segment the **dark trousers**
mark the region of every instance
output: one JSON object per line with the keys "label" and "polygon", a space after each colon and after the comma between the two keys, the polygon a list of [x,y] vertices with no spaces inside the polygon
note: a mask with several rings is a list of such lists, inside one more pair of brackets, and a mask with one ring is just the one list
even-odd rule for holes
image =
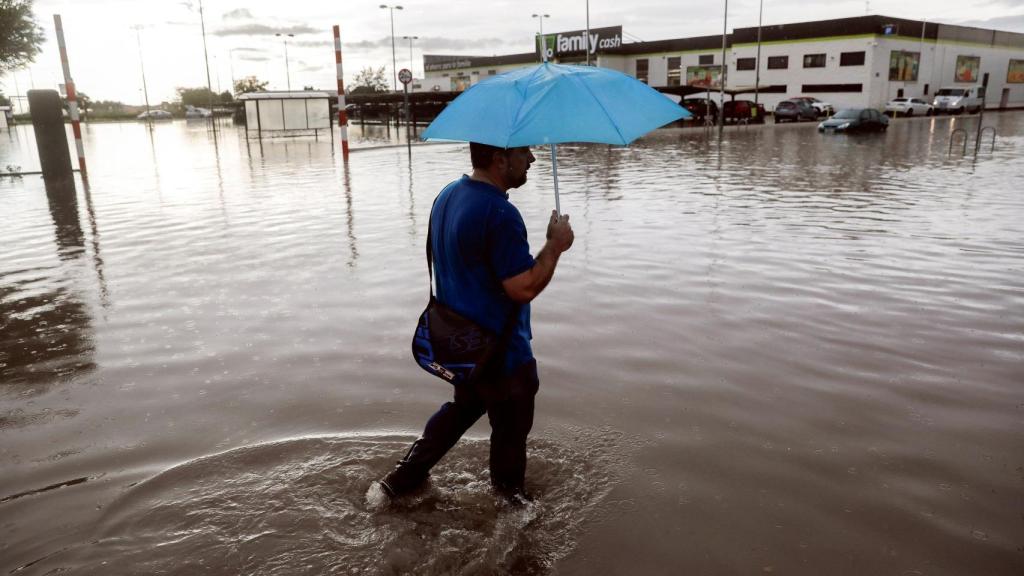
{"label": "dark trousers", "polygon": [[423,482],[431,469],[478,419],[486,412],[492,429],[490,440],[490,464],[491,482],[499,490],[513,492],[523,490],[526,462],[526,441],[533,424],[534,398],[539,386],[536,361],[532,359],[507,376],[500,378],[483,378],[480,383],[455,386],[453,401],[445,403],[429,420],[421,437],[413,443],[406,456],[385,481],[398,493],[407,492]]}

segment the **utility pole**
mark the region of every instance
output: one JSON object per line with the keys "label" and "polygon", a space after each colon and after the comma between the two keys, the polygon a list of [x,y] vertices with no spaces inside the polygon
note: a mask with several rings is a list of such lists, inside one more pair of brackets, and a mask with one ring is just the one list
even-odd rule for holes
{"label": "utility pole", "polygon": [[718,122],[719,126],[719,134],[721,135],[724,129],[724,90],[726,79],[726,61],[727,39],[727,26],[728,0],[724,0],[723,28],[722,43],[722,59],[720,69],[720,91],[719,114]]}
{"label": "utility pole", "polygon": [[590,67],[590,36],[589,13],[589,0],[586,0],[586,40],[585,44],[586,60],[586,65]]}
{"label": "utility pole", "polygon": [[199,8],[204,49],[204,58],[208,87],[208,104],[211,114],[210,118],[214,133],[216,133],[216,123],[214,122],[213,109],[213,95],[206,38],[204,14],[202,0],[199,0]]}
{"label": "utility pole", "polygon": [[275,37],[283,37],[284,43],[284,51],[286,67],[286,76],[287,88],[289,92],[291,91],[290,84],[290,75],[289,60],[287,46],[287,37],[294,37],[294,34],[288,33],[289,34],[275,33]]}
{"label": "utility pole", "polygon": [[144,94],[146,110],[146,117],[147,123],[151,125],[152,121],[150,113],[150,104],[148,98],[148,92],[144,67],[144,62],[141,44],[141,38],[140,31],[142,27],[140,24],[133,27],[135,29],[137,37],[137,43]]}
{"label": "utility pole", "polygon": [[757,49],[755,61],[756,66],[755,79],[755,109],[759,101],[759,75],[761,66],[761,62],[760,58],[761,54],[761,46],[763,14],[763,0],[760,0],[759,13],[759,19],[757,35]]}
{"label": "utility pole", "polygon": [[400,5],[396,5],[392,6],[391,5],[381,4],[379,8],[389,10],[390,15],[391,37],[393,64],[393,88],[396,93],[397,91],[397,70],[395,44],[394,23],[394,10],[401,10],[404,8]]}

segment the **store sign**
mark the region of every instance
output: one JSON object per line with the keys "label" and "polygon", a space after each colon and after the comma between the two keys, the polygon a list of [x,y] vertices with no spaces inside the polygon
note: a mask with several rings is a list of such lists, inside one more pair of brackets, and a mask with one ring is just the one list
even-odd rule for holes
{"label": "store sign", "polygon": [[[581,30],[548,34],[544,35],[548,59],[570,55],[596,54],[600,51],[622,47],[622,26],[615,27],[595,28],[589,30],[589,36],[587,30]],[[540,41],[538,36],[537,44],[539,49]]]}
{"label": "store sign", "polygon": [[473,63],[472,60],[464,56],[448,56],[424,55],[424,63],[425,71],[429,72],[440,71],[445,71],[472,67]]}

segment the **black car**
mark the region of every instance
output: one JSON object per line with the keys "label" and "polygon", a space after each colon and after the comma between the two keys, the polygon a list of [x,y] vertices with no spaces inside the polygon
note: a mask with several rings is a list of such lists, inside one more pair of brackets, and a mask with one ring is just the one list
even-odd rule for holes
{"label": "black car", "polygon": [[715,101],[706,99],[685,99],[679,104],[692,114],[692,121],[698,123],[703,123],[707,117],[708,122],[715,123],[717,120],[718,112],[718,106]]}
{"label": "black car", "polygon": [[817,110],[807,102],[803,100],[784,100],[775,107],[774,114],[775,122],[780,123],[786,121],[816,120],[818,116]]}
{"label": "black car", "polygon": [[878,132],[885,131],[889,124],[889,119],[877,110],[870,108],[852,108],[841,110],[831,117],[821,122],[818,126],[819,132]]}

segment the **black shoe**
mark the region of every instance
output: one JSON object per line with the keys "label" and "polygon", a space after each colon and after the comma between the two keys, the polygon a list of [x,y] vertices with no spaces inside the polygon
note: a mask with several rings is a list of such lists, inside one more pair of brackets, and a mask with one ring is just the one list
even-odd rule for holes
{"label": "black shoe", "polygon": [[379,483],[383,491],[389,498],[394,499],[410,493],[414,491],[426,482],[427,476],[417,477],[407,477],[407,474],[403,474],[401,467],[397,467],[385,476]]}
{"label": "black shoe", "polygon": [[526,492],[525,488],[521,486],[511,488],[495,485],[494,488],[498,495],[502,497],[514,508],[520,508],[534,502],[534,498],[530,493]]}

